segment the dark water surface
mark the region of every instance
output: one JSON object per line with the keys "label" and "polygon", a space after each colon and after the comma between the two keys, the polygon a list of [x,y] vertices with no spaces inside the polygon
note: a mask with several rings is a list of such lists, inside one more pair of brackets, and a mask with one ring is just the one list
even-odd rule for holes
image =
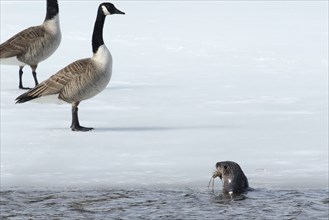
{"label": "dark water surface", "polygon": [[142,188],[110,189],[106,190],[102,189],[72,189],[32,190],[10,189],[1,191],[1,219],[328,219],[329,199],[328,190],[324,189],[273,190],[263,189],[257,189],[241,196],[232,197],[228,196],[223,196],[219,192],[213,192],[204,187],[194,187],[190,188]]}

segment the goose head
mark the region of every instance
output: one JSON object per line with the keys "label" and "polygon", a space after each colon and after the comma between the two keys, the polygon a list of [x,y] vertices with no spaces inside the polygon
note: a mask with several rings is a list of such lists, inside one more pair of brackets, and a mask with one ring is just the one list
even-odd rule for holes
{"label": "goose head", "polygon": [[105,16],[109,15],[118,14],[125,14],[125,13],[117,9],[112,3],[106,3],[108,2],[104,3],[103,3],[100,5],[103,13],[104,13]]}

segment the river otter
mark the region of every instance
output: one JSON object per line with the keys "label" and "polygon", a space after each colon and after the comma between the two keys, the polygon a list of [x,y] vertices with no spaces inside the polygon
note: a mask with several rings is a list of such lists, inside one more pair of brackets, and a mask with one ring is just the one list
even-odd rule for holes
{"label": "river otter", "polygon": [[242,193],[247,191],[249,190],[249,186],[247,178],[238,164],[232,161],[224,161],[220,162],[216,162],[216,170],[213,175],[212,178],[214,178],[219,177],[223,182],[223,193],[236,194]]}

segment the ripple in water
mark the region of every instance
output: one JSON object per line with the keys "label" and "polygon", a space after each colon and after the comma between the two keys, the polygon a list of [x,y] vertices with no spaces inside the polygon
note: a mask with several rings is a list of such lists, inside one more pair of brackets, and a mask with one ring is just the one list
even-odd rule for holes
{"label": "ripple in water", "polygon": [[1,207],[1,219],[190,219],[309,219],[328,219],[329,215],[329,200],[328,191],[322,190],[276,190],[258,189],[239,196],[224,196],[219,193],[214,193],[204,188],[153,189],[142,189],[137,189],[86,190],[44,190],[39,191],[27,190],[12,190],[2,191],[0,203]]}

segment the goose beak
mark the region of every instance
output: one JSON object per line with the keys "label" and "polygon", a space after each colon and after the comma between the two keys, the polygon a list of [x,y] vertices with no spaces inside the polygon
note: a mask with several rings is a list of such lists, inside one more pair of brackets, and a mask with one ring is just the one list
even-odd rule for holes
{"label": "goose beak", "polygon": [[124,16],[125,13],[117,9],[116,8],[114,14],[123,14]]}

